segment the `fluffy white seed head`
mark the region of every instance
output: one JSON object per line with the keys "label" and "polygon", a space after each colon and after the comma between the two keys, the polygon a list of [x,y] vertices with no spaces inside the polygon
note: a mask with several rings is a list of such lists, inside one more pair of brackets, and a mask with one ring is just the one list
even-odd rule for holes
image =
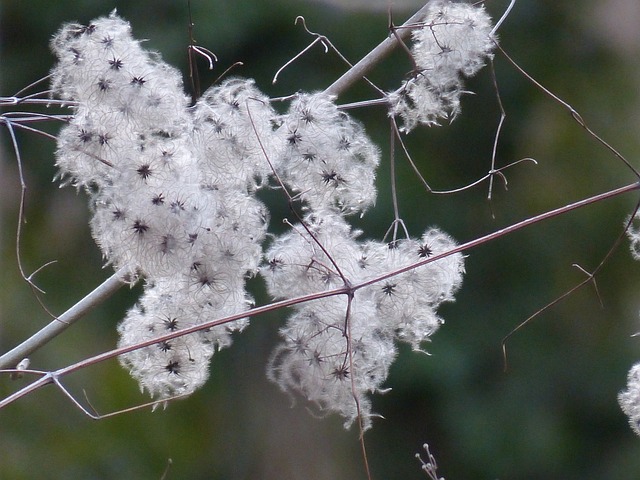
{"label": "fluffy white seed head", "polygon": [[636,216],[632,218],[629,227],[626,232],[628,237],[630,241],[630,248],[632,256],[636,260],[640,260],[640,214],[636,214]]}
{"label": "fluffy white seed head", "polygon": [[[418,351],[443,322],[435,312],[442,301],[451,301],[461,282],[464,270],[462,254],[454,254],[355,291],[348,309],[345,297],[334,297],[313,301],[297,307],[281,332],[283,343],[275,350],[268,368],[268,376],[286,392],[298,392],[324,412],[337,412],[345,418],[345,425],[350,425],[358,414],[358,406],[366,429],[373,415],[367,395],[380,391],[396,352],[395,341],[403,341]],[[445,252],[456,246],[450,237],[436,229],[430,229],[418,240],[404,240],[387,244],[371,241],[357,241],[358,232],[353,232],[343,218],[334,213],[305,219],[312,234],[299,225],[278,238],[267,252],[267,263],[261,272],[267,281],[270,294],[279,298],[288,298],[342,286],[342,279],[335,271],[340,271],[352,285],[370,280]],[[323,245],[324,250],[318,247],[316,240]]]}
{"label": "fluffy white seed head", "polygon": [[618,400],[621,408],[628,418],[630,426],[637,435],[640,435],[640,363],[636,363],[631,369],[628,374],[627,385],[627,389],[618,395]]}
{"label": "fluffy white seed head", "polygon": [[[129,346],[158,337],[165,333],[248,310],[251,300],[245,290],[245,276],[256,273],[262,256],[261,244],[266,233],[268,217],[265,206],[252,195],[253,186],[269,171],[258,137],[269,145],[275,114],[266,97],[258,92],[252,81],[232,80],[208,91],[195,108],[189,108],[179,73],[132,38],[129,24],[113,13],[86,26],[67,25],[53,38],[52,47],[59,60],[52,73],[54,95],[73,102],[74,116],[58,138],[57,163],[64,181],[86,189],[90,196],[93,216],[91,223],[92,233],[107,262],[128,271],[132,279],[142,275],[146,280],[143,297],[120,324],[121,346]],[[215,349],[231,345],[231,331],[242,329],[247,323],[243,320],[141,349],[121,357],[142,388],[158,399],[194,391],[206,381],[209,360]],[[223,118],[227,125],[222,139],[215,137],[211,118]]]}
{"label": "fluffy white seed head", "polygon": [[411,50],[418,71],[397,91],[388,96],[391,106],[390,115],[402,117],[404,123],[401,130],[408,132],[420,123],[429,126],[438,124],[442,120],[453,120],[460,111],[460,98],[464,91],[462,77],[469,77],[474,75],[484,66],[486,59],[491,57],[496,39],[491,35],[492,23],[483,5],[479,6],[463,3],[456,3],[448,1],[432,1],[421,25],[412,32],[413,44]]}
{"label": "fluffy white seed head", "polygon": [[292,191],[300,196],[312,210],[332,209],[347,214],[363,212],[375,203],[376,195],[375,182],[375,170],[379,163],[379,151],[368,137],[359,123],[344,112],[340,111],[329,96],[322,93],[299,94],[292,102],[288,113],[282,117],[278,133],[284,145],[279,173],[282,179]]}
{"label": "fluffy white seed head", "polygon": [[52,91],[61,98],[74,102],[75,116],[61,134],[56,160],[63,176],[71,177],[70,182],[82,186],[96,184],[102,186],[111,169],[117,169],[134,159],[145,149],[159,141],[179,137],[190,129],[190,119],[186,109],[188,100],[183,91],[179,72],[165,63],[157,56],[143,50],[138,42],[131,37],[129,24],[114,14],[97,19],[88,26],[73,24],[64,26],[52,40],[51,45],[59,63],[52,71]]}
{"label": "fluffy white seed head", "polygon": [[276,168],[280,155],[281,143],[274,133],[275,120],[277,115],[271,106],[269,99],[255,87],[253,80],[235,78],[227,80],[222,83],[207,90],[195,105],[194,116],[195,127],[194,138],[199,156],[198,161],[203,183],[219,186],[237,185],[254,188],[272,174],[272,167]]}
{"label": "fluffy white seed head", "polygon": [[283,391],[300,393],[322,413],[338,412],[345,420],[345,427],[350,426],[360,415],[365,429],[371,427],[371,402],[367,395],[380,390],[381,385],[388,376],[388,371],[396,355],[396,348],[382,327],[376,327],[374,312],[356,301],[348,318],[348,332],[345,331],[346,300],[342,298],[329,298],[307,304],[292,315],[281,332],[284,342],[275,349],[268,366],[268,377],[280,386]]}
{"label": "fluffy white seed head", "polygon": [[[58,136],[57,162],[63,181],[84,188],[90,195],[93,216],[91,230],[108,263],[145,279],[144,294],[119,325],[120,347],[134,346],[178,330],[247,311],[253,303],[245,288],[246,277],[260,271],[273,298],[289,298],[367,281],[451,249],[455,242],[437,229],[428,230],[420,239],[385,243],[361,240],[346,220],[347,214],[362,213],[376,202],[375,175],[380,155],[361,125],[335,105],[333,99],[321,93],[296,95],[285,115],[278,116],[252,80],[231,79],[209,89],[193,108],[188,106],[179,74],[132,38],[129,24],[114,14],[85,26],[67,25],[53,38],[52,47],[60,61],[52,73],[54,94],[73,103],[74,116]],[[287,392],[299,392],[323,412],[339,412],[349,426],[359,415],[368,429],[373,415],[368,394],[381,391],[396,353],[395,341],[404,341],[419,350],[442,322],[435,312],[442,301],[452,301],[463,274],[463,256],[455,254],[354,291],[349,303],[344,295],[297,306],[281,333],[283,341],[269,362],[269,377]],[[394,112],[405,117],[405,128],[417,122],[428,122],[459,109],[460,75],[473,75],[490,52],[485,30],[490,26],[484,10],[441,1],[433,6],[420,33],[414,34],[416,62],[421,72],[397,99]],[[206,382],[209,362],[214,352],[231,344],[232,332],[242,330],[249,320],[243,319],[134,350],[120,357],[142,389],[160,400],[192,392]],[[273,240],[260,267],[269,211],[254,195],[274,170],[290,191],[303,201],[304,223]],[[421,96],[431,97],[431,107],[406,107],[410,103],[418,105]]]}

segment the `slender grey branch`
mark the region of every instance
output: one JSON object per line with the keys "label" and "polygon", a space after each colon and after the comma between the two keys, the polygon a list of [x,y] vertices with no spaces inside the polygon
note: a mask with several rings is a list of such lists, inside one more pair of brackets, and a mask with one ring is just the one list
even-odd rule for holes
{"label": "slender grey branch", "polygon": [[356,82],[361,79],[396,48],[400,44],[399,39],[404,40],[408,38],[412,30],[412,26],[423,20],[431,2],[429,2],[419,10],[400,27],[397,27],[396,35],[389,36],[325,90],[326,94],[338,96]]}
{"label": "slender grey branch", "polygon": [[103,302],[119,289],[124,284],[123,281],[124,268],[115,273],[77,303],[72,307],[29,338],[0,357],[0,369],[11,368],[15,367],[21,360],[50,341],[71,325],[88,313],[92,309]]}

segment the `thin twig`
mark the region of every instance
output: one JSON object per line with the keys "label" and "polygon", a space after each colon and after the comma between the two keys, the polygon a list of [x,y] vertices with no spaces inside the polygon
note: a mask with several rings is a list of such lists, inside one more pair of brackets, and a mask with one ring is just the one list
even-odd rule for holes
{"label": "thin twig", "polygon": [[352,291],[347,297],[347,303],[345,317],[345,328],[343,333],[346,340],[346,352],[349,365],[351,388],[351,392],[356,406],[358,427],[360,433],[359,440],[366,477],[368,480],[372,479],[364,436],[365,431],[364,424],[364,419],[362,415],[361,405],[359,396],[357,392],[355,369],[353,359],[352,337],[351,322],[350,323],[352,307],[354,296]]}
{"label": "thin twig", "polygon": [[458,193],[469,189],[478,185],[486,180],[497,176],[503,180],[505,188],[507,187],[508,183],[506,176],[502,172],[509,168],[524,162],[530,162],[536,165],[539,163],[534,159],[529,157],[516,160],[511,163],[497,169],[492,169],[482,177],[467,185],[458,188],[447,190],[432,190],[429,192],[433,194],[444,195]]}
{"label": "thin twig", "polygon": [[217,84],[221,82],[224,77],[231,72],[234,68],[239,67],[244,65],[243,62],[238,61],[236,62],[230,66],[215,79],[214,84]]}
{"label": "thin twig", "polygon": [[154,411],[159,405],[164,405],[175,400],[189,396],[189,394],[180,394],[159,400],[152,401],[140,404],[103,414],[99,414],[89,399],[87,393],[83,390],[84,397],[92,412],[85,408],[59,381],[55,381],[56,385],[61,389],[81,411],[94,420],[101,420],[107,418],[116,416],[145,408],[150,406]]}
{"label": "thin twig", "polygon": [[[492,80],[500,113],[500,117],[494,139],[491,160],[491,166],[490,173],[497,172],[495,168],[497,151],[500,137],[503,125],[506,119],[506,112],[503,105],[500,94],[497,82],[497,78],[495,70],[495,66],[492,57],[490,60],[490,67]],[[494,176],[491,174],[489,181],[489,186],[487,199],[491,204],[494,181]],[[505,184],[506,188],[506,178],[503,177]],[[492,215],[495,217],[492,210]]]}
{"label": "thin twig", "polygon": [[[328,53],[330,48],[351,70],[353,65],[338,49],[326,36],[312,31],[307,27],[305,18],[303,16],[299,16],[294,20],[296,25],[300,22],[307,33],[308,34],[316,37],[310,44],[283,65],[276,73],[271,84],[275,84],[281,72],[295,61],[300,58],[317,43],[320,43],[324,48],[324,54]],[[377,91],[381,96],[385,96],[385,92],[366,77],[362,77],[365,81]]]}
{"label": "thin twig", "polygon": [[506,19],[509,15],[511,11],[515,4],[516,0],[511,0],[510,4],[509,5],[502,16],[501,17],[496,23],[490,33],[490,36],[493,37],[502,24]]}
{"label": "thin twig", "polygon": [[281,67],[277,70],[272,80],[272,84],[276,84],[279,76],[281,72],[303,55],[309,50],[317,43],[321,43],[324,47],[325,53],[329,52],[328,51],[328,47],[324,42],[322,37],[318,36],[306,47],[301,51],[289,60]]}
{"label": "thin twig", "polygon": [[503,356],[503,366],[505,372],[508,366],[507,359],[506,342],[520,330],[543,313],[559,303],[589,283],[593,283],[600,303],[602,306],[602,300],[599,293],[595,279],[596,274],[601,270],[609,259],[617,249],[634,219],[636,214],[640,208],[640,200],[636,205],[634,210],[624,228],[600,262],[590,274],[580,266],[577,267],[588,277],[565,292],[561,295],[538,310],[523,321],[514,328],[503,338],[501,343]]}
{"label": "thin twig", "polygon": [[396,119],[393,115],[391,118],[391,123],[393,130],[394,137],[398,140],[401,146],[405,156],[417,177],[423,184],[426,189],[429,193],[434,192],[424,177],[420,172],[417,166],[413,160],[411,156],[401,135]]}
{"label": "thin twig", "polygon": [[47,81],[51,78],[51,74],[50,74],[41,78],[22,88],[17,92],[14,94],[14,98],[20,97],[23,93],[36,86]]}
{"label": "thin twig", "polygon": [[22,159],[12,122],[4,118],[4,122],[10,134],[12,145],[16,158],[18,173],[20,184],[20,193],[18,219],[16,230],[16,256],[19,271],[22,277],[33,290],[35,292],[43,292],[40,288],[35,285],[29,276],[26,275],[24,267],[22,263],[21,246],[22,232],[23,224],[26,223],[25,212],[26,194],[27,188],[22,165]]}
{"label": "thin twig", "polygon": [[[397,234],[398,222],[401,222],[399,211],[397,192],[397,183],[395,159],[395,137],[393,129],[391,127],[390,144],[390,176],[391,186],[392,204],[394,216],[392,241],[395,242],[397,239]],[[393,119],[390,119],[390,124],[393,125]]]}
{"label": "thin twig", "polygon": [[575,121],[595,139],[599,143],[612,153],[617,159],[624,163],[627,168],[632,171],[635,176],[640,180],[640,172],[617,150],[592,130],[587,124],[578,111],[574,109],[571,105],[562,99],[545,87],[522,68],[516,61],[512,59],[502,47],[496,43],[496,48],[498,48],[504,57],[529,81],[544,93],[567,110]]}

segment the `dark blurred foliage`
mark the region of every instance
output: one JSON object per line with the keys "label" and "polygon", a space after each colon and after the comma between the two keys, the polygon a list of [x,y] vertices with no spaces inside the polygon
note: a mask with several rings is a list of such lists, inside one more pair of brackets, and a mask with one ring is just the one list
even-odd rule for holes
{"label": "dark blurred foliage", "polygon": [[[387,384],[393,390],[374,399],[375,410],[384,416],[365,437],[373,479],[426,479],[413,455],[428,441],[440,465],[439,473],[449,479],[628,479],[640,477],[640,439],[634,437],[616,403],[616,393],[625,386],[627,370],[640,355],[637,325],[640,264],[631,260],[625,241],[596,279],[604,308],[590,285],[537,317],[507,342],[508,368],[504,373],[500,340],[522,321],[585,277],[573,264],[592,270],[616,240],[638,196],[627,195],[546,221],[467,252],[467,276],[455,303],[440,309],[446,321],[423,356],[402,348]],[[286,312],[256,318],[231,348],[214,356],[210,380],[203,390],[160,411],[141,410],[94,423],[51,386],[0,410],[0,478],[130,478],[159,479],[171,458],[167,479],[365,479],[356,429],[345,431],[339,418],[315,418],[266,381],[263,369]],[[508,190],[498,181],[489,204],[486,184],[454,195],[428,195],[398,154],[399,209],[414,237],[433,223],[464,242],[544,211],[634,181],[630,171],[583,131],[564,109],[532,85],[499,54],[495,58],[496,75],[507,118],[497,150],[499,167],[526,156],[538,160],[507,169]],[[519,1],[500,33],[503,47],[533,76],[580,111],[588,123],[635,164],[638,151],[639,11],[634,0]],[[195,39],[220,58],[213,73],[200,60],[201,81],[206,87],[237,60],[244,63],[231,74],[254,77],[267,95],[276,96],[325,87],[345,69],[338,59],[317,47],[283,72],[277,85],[270,85],[274,72],[311,41],[294,17],[304,15],[311,30],[327,35],[348,59],[357,60],[387,35],[387,17],[380,11],[372,13],[301,1],[191,0]],[[58,261],[35,276],[50,311],[63,312],[109,274],[89,234],[85,196],[53,184],[53,142],[27,133],[17,134],[28,192],[21,259],[28,272],[53,259]],[[48,49],[48,40],[64,21],[86,22],[115,8],[132,23],[134,34],[187,75],[188,12],[186,1],[35,1],[3,0],[0,4],[0,94],[7,96],[47,74],[54,60]],[[469,82],[462,115],[452,125],[415,131],[406,140],[416,164],[436,190],[466,185],[488,172],[499,113],[489,68]],[[15,243],[19,194],[17,166],[5,128],[0,134],[0,203],[1,227],[0,351],[5,351],[50,321],[17,271]],[[33,368],[54,369],[115,347],[115,326],[140,291],[125,289],[31,357]],[[104,413],[146,401],[116,361],[110,361],[64,378],[72,393]],[[355,222],[372,237],[381,238],[391,221],[388,126],[382,109],[355,110],[383,151],[377,208]],[[411,67],[405,56],[401,52],[380,66],[371,78],[387,90],[395,87]],[[269,194],[275,226],[287,212],[278,195]],[[369,87],[362,84],[339,100],[344,102],[372,97]],[[26,383],[0,378],[0,394],[5,395]],[[487,8],[498,17],[508,2],[492,0]],[[261,303],[267,302],[256,279],[251,283]],[[396,11],[396,22],[411,12]]]}

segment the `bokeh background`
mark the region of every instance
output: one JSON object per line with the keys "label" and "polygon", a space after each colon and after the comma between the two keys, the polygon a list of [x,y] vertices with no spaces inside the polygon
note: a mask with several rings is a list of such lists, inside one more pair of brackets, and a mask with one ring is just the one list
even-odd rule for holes
{"label": "bokeh background", "polygon": [[[504,373],[500,340],[522,321],[585,277],[572,263],[593,270],[614,242],[639,196],[630,194],[546,221],[467,252],[467,275],[456,302],[440,309],[446,321],[423,356],[403,347],[386,385],[393,390],[374,399],[374,410],[383,416],[364,437],[374,479],[426,479],[414,455],[428,442],[446,479],[640,479],[640,439],[632,435],[615,397],[625,385],[628,368],[640,357],[640,338],[630,336],[638,330],[640,263],[632,261],[625,241],[597,278],[602,307],[593,288],[584,288],[522,328],[508,343],[508,370]],[[257,317],[231,348],[214,356],[210,380],[201,391],[160,411],[141,410],[96,422],[87,418],[54,388],[49,386],[0,411],[0,479],[70,478],[85,479],[160,479],[170,463],[165,479],[365,479],[357,429],[344,431],[340,417],[314,418],[300,401],[295,405],[264,377],[265,365],[287,312]],[[533,86],[498,53],[495,63],[500,94],[508,116],[497,153],[500,166],[528,156],[538,160],[508,170],[509,190],[498,183],[489,204],[486,184],[454,195],[428,195],[401,158],[398,165],[400,211],[411,233],[417,236],[429,225],[438,225],[462,243],[543,211],[635,181],[633,175],[579,127],[568,113]],[[640,4],[635,0],[520,0],[501,29],[502,45],[529,73],[579,110],[590,126],[639,167]],[[340,60],[318,47],[284,71],[276,85],[270,84],[275,71],[312,40],[293,20],[303,14],[310,29],[327,35],[348,59],[356,61],[387,35],[387,1],[235,0],[191,0],[195,39],[220,58],[213,73],[201,62],[201,83],[206,86],[237,60],[245,64],[232,73],[255,78],[259,87],[271,96],[324,88],[344,71]],[[29,272],[52,260],[58,261],[36,275],[48,309],[60,314],[109,275],[89,234],[86,197],[54,183],[53,142],[44,138],[18,133],[27,188],[26,215],[20,258]],[[187,75],[188,2],[171,0],[104,1],[0,0],[0,95],[8,96],[47,74],[53,62],[47,42],[64,21],[88,22],[115,9],[132,23],[134,34]],[[465,96],[462,115],[451,125],[414,131],[406,143],[427,180],[437,189],[457,188],[487,173],[500,112],[488,68],[466,84],[476,94]],[[20,183],[6,128],[0,130],[0,352],[9,349],[50,321],[19,274],[16,261],[16,234]],[[117,322],[139,293],[136,288],[122,291],[31,357],[33,368],[52,370],[115,347]],[[70,390],[84,402],[84,391],[96,409],[104,413],[146,401],[125,371],[113,360],[65,378]],[[381,238],[391,222],[388,127],[382,109],[354,111],[383,150],[377,207],[356,223],[372,238]],[[384,89],[394,89],[411,67],[406,57],[401,53],[380,65],[371,77]],[[396,0],[392,10],[398,24],[419,6]],[[345,102],[373,97],[370,89],[362,84],[339,99]],[[287,212],[283,202],[277,195],[269,196],[275,226]],[[0,391],[3,397],[26,383],[1,376]],[[486,7],[497,18],[506,7],[507,0],[489,0]],[[267,302],[258,280],[251,285],[262,303]]]}

